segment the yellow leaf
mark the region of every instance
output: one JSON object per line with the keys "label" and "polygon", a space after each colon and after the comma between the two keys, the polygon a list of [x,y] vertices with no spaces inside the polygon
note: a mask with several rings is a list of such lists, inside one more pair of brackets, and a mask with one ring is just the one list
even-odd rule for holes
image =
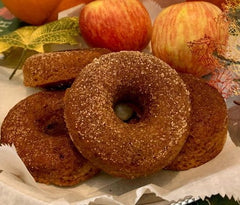
{"label": "yellow leaf", "polygon": [[27,46],[29,43],[29,36],[31,36],[34,31],[38,27],[32,26],[28,26],[19,29],[6,35],[1,36],[0,39],[0,52],[3,52],[7,50],[12,47],[17,47],[26,48],[26,44]]}
{"label": "yellow leaf", "polygon": [[76,17],[68,17],[38,27],[36,26],[28,26],[20,28],[13,32],[6,35],[0,36],[0,52],[4,52],[12,47],[20,47],[26,50],[34,50],[38,52],[44,52],[43,46],[47,44],[52,44],[50,43],[59,44],[63,44],[67,43],[72,45],[77,43],[75,37],[79,35],[79,31],[78,18]]}

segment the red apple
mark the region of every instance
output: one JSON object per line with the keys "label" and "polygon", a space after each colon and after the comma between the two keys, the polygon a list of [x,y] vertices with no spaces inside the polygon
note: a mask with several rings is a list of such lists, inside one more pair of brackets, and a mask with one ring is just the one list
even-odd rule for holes
{"label": "red apple", "polygon": [[86,5],[82,10],[80,14],[79,20],[79,24],[81,33],[87,44],[93,47],[100,47],[107,48],[113,51],[128,50],[141,50],[145,48],[149,42],[151,37],[152,27],[151,20],[149,14],[146,9],[143,5],[139,0],[96,0]]}
{"label": "red apple", "polygon": [[178,71],[182,72],[191,73],[197,76],[202,76],[207,74],[216,68],[216,59],[213,54],[215,51],[219,51],[226,45],[228,37],[228,28],[223,18],[220,17],[222,12],[218,7],[210,3],[201,1],[203,2],[185,2],[172,5],[163,10],[157,17],[154,22],[151,42],[153,54],[163,60]]}

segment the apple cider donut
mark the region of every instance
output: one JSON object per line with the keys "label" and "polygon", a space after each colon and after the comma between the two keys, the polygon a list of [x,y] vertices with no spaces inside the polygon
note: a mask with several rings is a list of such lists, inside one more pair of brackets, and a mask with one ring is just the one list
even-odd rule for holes
{"label": "apple cider donut", "polygon": [[63,100],[64,92],[57,91],[53,92],[41,92],[32,95],[21,101],[10,110],[3,122],[1,129],[1,144],[13,144],[16,148],[17,152],[24,163],[37,182],[62,186],[70,186],[75,185],[95,175],[99,170],[96,168],[77,151],[72,142],[68,134],[64,120],[63,113]]}
{"label": "apple cider donut", "polygon": [[178,156],[174,159],[172,163],[165,168],[175,170],[186,170],[195,167],[199,166],[209,161],[218,155],[222,150],[226,140],[227,132],[227,111],[226,104],[223,98],[219,92],[214,88],[209,85],[204,81],[189,74],[180,74],[183,80],[187,86],[190,92],[190,96],[192,108],[190,120],[190,132],[186,142]]}
{"label": "apple cider donut", "polygon": [[64,51],[46,53],[40,54],[36,54],[26,59],[23,66],[23,70],[24,84],[25,86],[36,87],[45,87],[49,88],[54,87],[66,87],[72,84],[73,81],[81,69],[83,68],[95,58],[97,58],[104,54],[111,52],[107,49],[99,48],[90,48],[88,49],[84,49]]}
{"label": "apple cider donut", "polygon": [[[159,59],[151,55],[135,51],[123,51],[114,53],[106,54],[95,60],[84,68],[78,76],[71,87],[66,92],[64,100],[65,104],[64,114],[67,127],[71,137],[75,145],[84,157],[109,174],[126,178],[134,178],[148,175],[157,171],[169,164],[177,155],[181,149],[188,135],[188,120],[190,113],[190,105],[189,94],[182,80],[176,72],[176,71]],[[127,102],[133,104],[141,111],[141,118],[134,123],[127,123],[120,120],[114,113],[114,106],[121,102]]]}

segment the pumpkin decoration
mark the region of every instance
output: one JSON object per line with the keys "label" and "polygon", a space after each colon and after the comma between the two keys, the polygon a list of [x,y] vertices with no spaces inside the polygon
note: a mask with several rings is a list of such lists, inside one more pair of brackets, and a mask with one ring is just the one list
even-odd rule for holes
{"label": "pumpkin decoration", "polygon": [[93,0],[10,0],[12,1],[6,0],[2,0],[3,4],[7,7],[12,14],[23,21],[33,25],[41,25],[47,22],[57,20],[57,17],[59,12],[75,6],[84,3],[88,3]]}

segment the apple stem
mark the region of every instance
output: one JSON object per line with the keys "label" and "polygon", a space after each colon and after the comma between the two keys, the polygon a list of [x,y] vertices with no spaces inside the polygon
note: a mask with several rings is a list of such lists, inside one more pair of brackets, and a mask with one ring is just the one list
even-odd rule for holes
{"label": "apple stem", "polygon": [[24,57],[26,53],[27,48],[26,50],[25,48],[22,52],[17,65],[11,74],[9,78],[9,80],[11,80],[15,74],[18,69],[19,69],[23,62]]}

